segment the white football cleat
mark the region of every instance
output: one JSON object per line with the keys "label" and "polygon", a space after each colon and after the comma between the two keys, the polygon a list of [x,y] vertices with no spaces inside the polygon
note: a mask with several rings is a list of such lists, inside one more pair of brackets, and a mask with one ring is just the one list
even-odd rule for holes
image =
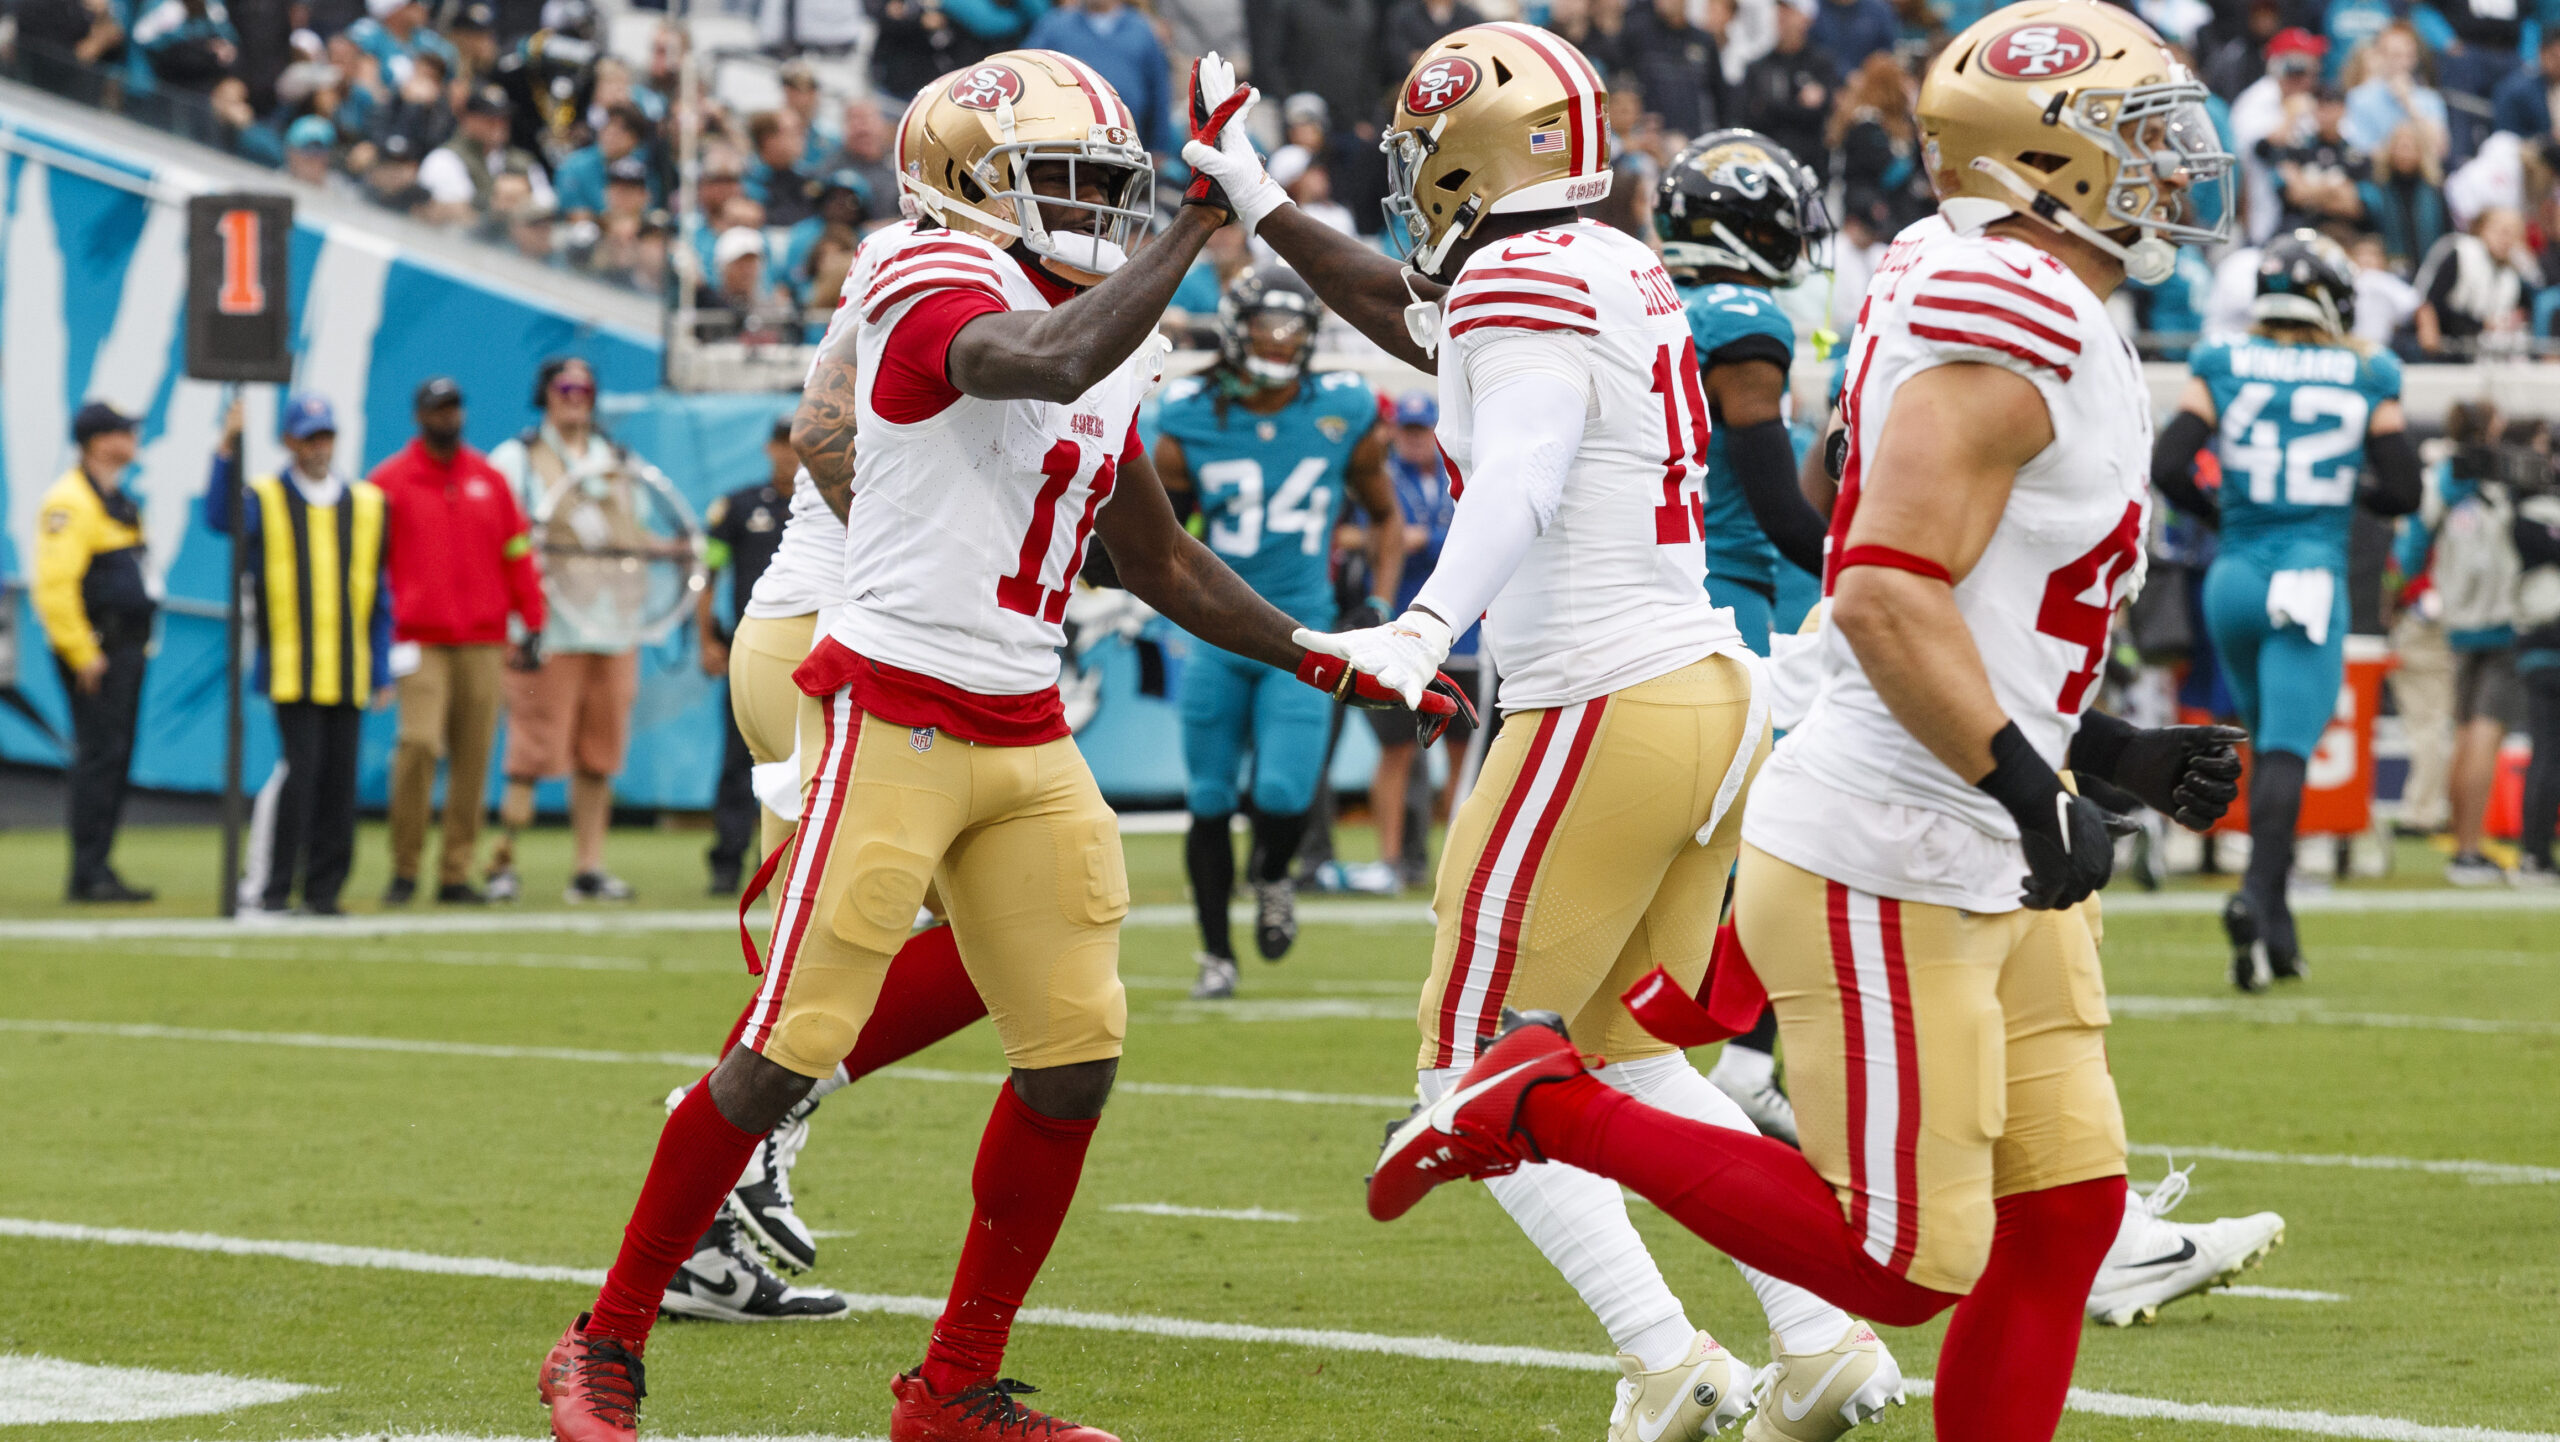
{"label": "white football cleat", "polygon": [[1771,1338],[1772,1364],[1759,1373],[1754,1389],[1755,1409],[1743,1434],[1744,1442],[1831,1442],[1857,1427],[1878,1419],[1887,1406],[1905,1404],[1908,1394],[1897,1362],[1871,1327],[1853,1318],[1836,1345],[1818,1353],[1786,1353],[1776,1335]]}
{"label": "white football cleat", "polygon": [[2188,1192],[2191,1167],[2170,1172],[2147,1196],[2128,1185],[2127,1210],[2118,1238],[2096,1276],[2085,1309],[2090,1320],[2118,1328],[2153,1321],[2162,1305],[2229,1284],[2248,1268],[2257,1266],[2284,1238],[2285,1220],[2273,1211],[2197,1224],[2178,1224],[2164,1220]]}
{"label": "white football cleat", "polygon": [[1624,1352],[1615,1357],[1625,1375],[1618,1383],[1607,1435],[1608,1442],[1690,1442],[1717,1434],[1743,1418],[1750,1406],[1752,1371],[1702,1330],[1684,1359],[1670,1368],[1647,1372],[1638,1357]]}
{"label": "white football cleat", "polygon": [[1764,1135],[1793,1146],[1800,1146],[1796,1117],[1791,1102],[1776,1080],[1774,1063],[1768,1054],[1728,1043],[1706,1078],[1740,1107],[1749,1121]]}

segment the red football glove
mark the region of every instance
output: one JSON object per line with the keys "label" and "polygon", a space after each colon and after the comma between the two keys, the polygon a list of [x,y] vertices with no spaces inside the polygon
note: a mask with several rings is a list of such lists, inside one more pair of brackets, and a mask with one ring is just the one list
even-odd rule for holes
{"label": "red football glove", "polygon": [[[1200,86],[1200,60],[1194,59],[1187,87],[1190,137],[1214,148],[1229,120],[1255,97],[1251,85],[1238,84],[1225,100],[1213,110],[1207,105]],[[1185,203],[1211,205],[1234,215],[1233,208],[1215,182],[1206,173],[1195,171],[1185,194]]]}
{"label": "red football glove", "polygon": [[[1367,710],[1405,710],[1403,698],[1366,673],[1352,668],[1342,658],[1310,650],[1304,653],[1295,674],[1299,680],[1352,707]],[[1426,748],[1438,741],[1461,714],[1471,728],[1479,723],[1477,713],[1465,689],[1444,673],[1437,673],[1425,689],[1420,707],[1415,712],[1420,742]]]}

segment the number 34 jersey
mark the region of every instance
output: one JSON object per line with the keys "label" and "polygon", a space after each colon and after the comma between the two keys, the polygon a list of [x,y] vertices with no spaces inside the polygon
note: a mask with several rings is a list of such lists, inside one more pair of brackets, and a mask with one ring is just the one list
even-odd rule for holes
{"label": "number 34 jersey", "polygon": [[1135,441],[1134,414],[1156,377],[1160,349],[1144,344],[1100,383],[1070,404],[959,395],[944,378],[944,360],[953,334],[980,313],[1049,311],[1053,302],[1013,258],[986,240],[949,231],[893,229],[861,249],[844,293],[854,332],[858,409],[855,493],[847,515],[843,606],[829,634],[854,654],[982,696],[1009,697],[1046,692],[1056,684],[1064,608],[1096,520]]}
{"label": "number 34 jersey", "polygon": [[[1566,706],[1653,679],[1721,650],[1743,650],[1730,610],[1715,607],[1706,595],[1701,525],[1710,424],[1694,343],[1680,297],[1649,247],[1607,226],[1587,221],[1529,233],[1484,247],[1467,260],[1443,301],[1439,441],[1452,469],[1452,492],[1464,508],[1464,479],[1480,462],[1475,439],[1477,385],[1498,385],[1512,336],[1542,337],[1579,354],[1590,381],[1585,428],[1553,514],[1485,615],[1482,635],[1500,674],[1499,706],[1506,712]],[[1449,617],[1461,634],[1473,617]]]}
{"label": "number 34 jersey", "polygon": [[[1934,217],[1907,229],[1888,251],[1863,300],[1840,406],[1851,441],[1827,547],[1826,595],[1838,582],[1841,550],[1900,385],[1930,369],[1957,362],[1996,365],[2031,382],[2045,401],[2055,440],[2020,468],[1989,546],[1953,592],[2000,705],[2043,759],[2059,769],[2103,670],[2113,613],[2140,585],[2147,509],[2152,410],[2138,360],[2090,289],[2047,253],[2013,239],[1958,234]],[[1819,637],[1822,678],[1806,719],[1780,742],[1754,788],[1745,817],[1745,841],[1796,866],[1879,895],[1988,913],[2015,910],[2025,869],[2014,820],[1994,801],[1943,764],[1894,717],[1835,627]]]}
{"label": "number 34 jersey", "polygon": [[1356,372],[1307,374],[1289,404],[1270,414],[1256,414],[1233,399],[1221,400],[1214,377],[1189,377],[1167,386],[1160,415],[1160,430],[1179,443],[1202,514],[1204,543],[1266,600],[1301,624],[1321,631],[1334,623],[1336,607],[1330,569],[1334,528],[1343,512],[1349,459],[1379,420],[1376,394]]}

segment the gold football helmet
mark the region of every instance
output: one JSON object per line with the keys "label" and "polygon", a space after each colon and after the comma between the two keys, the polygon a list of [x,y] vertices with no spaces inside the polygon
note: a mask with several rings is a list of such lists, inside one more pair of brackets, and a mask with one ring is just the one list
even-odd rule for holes
{"label": "gold football helmet", "polygon": [[[923,216],[953,229],[1021,243],[1076,284],[1094,284],[1125,261],[1132,242],[1152,217],[1153,168],[1133,115],[1108,82],[1080,60],[1049,50],[1012,50],[945,75],[918,93],[902,120],[896,157],[902,192]],[[1030,168],[1047,160],[1068,165],[1068,195],[1077,194],[1095,166],[1103,172],[1103,203],[1062,203],[1057,196],[1045,197],[1052,212],[1084,215],[1072,229],[1050,227],[1030,183]]]}
{"label": "gold football helmet", "polygon": [[1389,163],[1390,193],[1383,204],[1392,228],[1401,227],[1413,266],[1425,275],[1434,274],[1456,241],[1472,233],[1484,215],[1562,209],[1598,202],[1610,193],[1606,87],[1591,64],[1568,40],[1530,25],[1504,22],[1469,26],[1446,35],[1421,55],[1401,91],[1392,127],[1380,143]]}
{"label": "gold football helmet", "polygon": [[1968,228],[2003,212],[2021,214],[2082,237],[2120,259],[2133,280],[2155,284],[2173,272],[2178,242],[2217,243],[2230,232],[2233,157],[2224,150],[2205,108],[2207,89],[2168,53],[2158,35],[2130,12],[2090,0],[2025,0],[1986,15],[1945,46],[1923,82],[1917,110],[1932,180],[1950,222]]}

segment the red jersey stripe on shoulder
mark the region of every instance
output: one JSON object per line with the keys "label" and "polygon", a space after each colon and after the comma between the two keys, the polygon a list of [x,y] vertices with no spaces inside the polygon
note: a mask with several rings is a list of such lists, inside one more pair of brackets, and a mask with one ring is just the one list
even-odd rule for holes
{"label": "red jersey stripe on shoulder", "polygon": [[1914,324],[1909,328],[1914,337],[1954,344],[1976,346],[2001,352],[2028,364],[2050,370],[2066,383],[2071,379],[2071,368],[2007,339],[1977,332],[1957,331],[1939,327]]}
{"label": "red jersey stripe on shoulder", "polygon": [[1955,312],[1989,318],[2012,326],[2075,355],[2080,352],[2080,344],[2075,338],[2026,317],[2006,306],[1985,301],[1924,293],[1913,300],[1914,307]]}
{"label": "red jersey stripe on shoulder", "polygon": [[939,278],[926,278],[902,287],[894,293],[867,307],[864,317],[866,323],[876,323],[889,311],[910,299],[938,292],[953,291],[982,295],[995,302],[999,309],[1009,309],[1002,295],[988,286],[958,283]]}
{"label": "red jersey stripe on shoulder", "polygon": [[1567,274],[1516,266],[1498,266],[1471,270],[1460,276],[1452,290],[1464,291],[1474,282],[1493,280],[1531,281],[1587,293],[1589,288],[1584,280]]}
{"label": "red jersey stripe on shoulder", "polygon": [[2025,285],[2017,278],[1979,271],[1940,271],[1922,281],[1923,288],[1932,280],[1940,280],[1985,285],[2011,293],[2045,308],[2066,319],[2077,320],[2077,314],[2068,303]]}
{"label": "red jersey stripe on shoulder", "polygon": [[875,294],[899,281],[929,274],[968,278],[973,281],[983,280],[1001,288],[1002,274],[992,265],[946,256],[934,256],[902,261],[883,268],[870,279],[866,294]]}
{"label": "red jersey stripe on shoulder", "polygon": [[1596,311],[1591,305],[1570,299],[1533,292],[1496,290],[1454,293],[1445,308],[1449,311],[1491,305],[1527,305],[1560,311],[1596,320]]}
{"label": "red jersey stripe on shoulder", "polygon": [[971,239],[962,239],[949,232],[943,232],[945,238],[933,239],[916,238],[914,242],[897,247],[890,253],[890,263],[917,256],[936,254],[958,254],[990,262],[1002,256],[1002,251],[988,243]]}
{"label": "red jersey stripe on shoulder", "polygon": [[1498,314],[1473,317],[1458,322],[1448,327],[1448,334],[1455,336],[1480,328],[1503,328],[1566,331],[1588,335],[1597,335],[1596,327],[1576,321],[1511,314]]}

